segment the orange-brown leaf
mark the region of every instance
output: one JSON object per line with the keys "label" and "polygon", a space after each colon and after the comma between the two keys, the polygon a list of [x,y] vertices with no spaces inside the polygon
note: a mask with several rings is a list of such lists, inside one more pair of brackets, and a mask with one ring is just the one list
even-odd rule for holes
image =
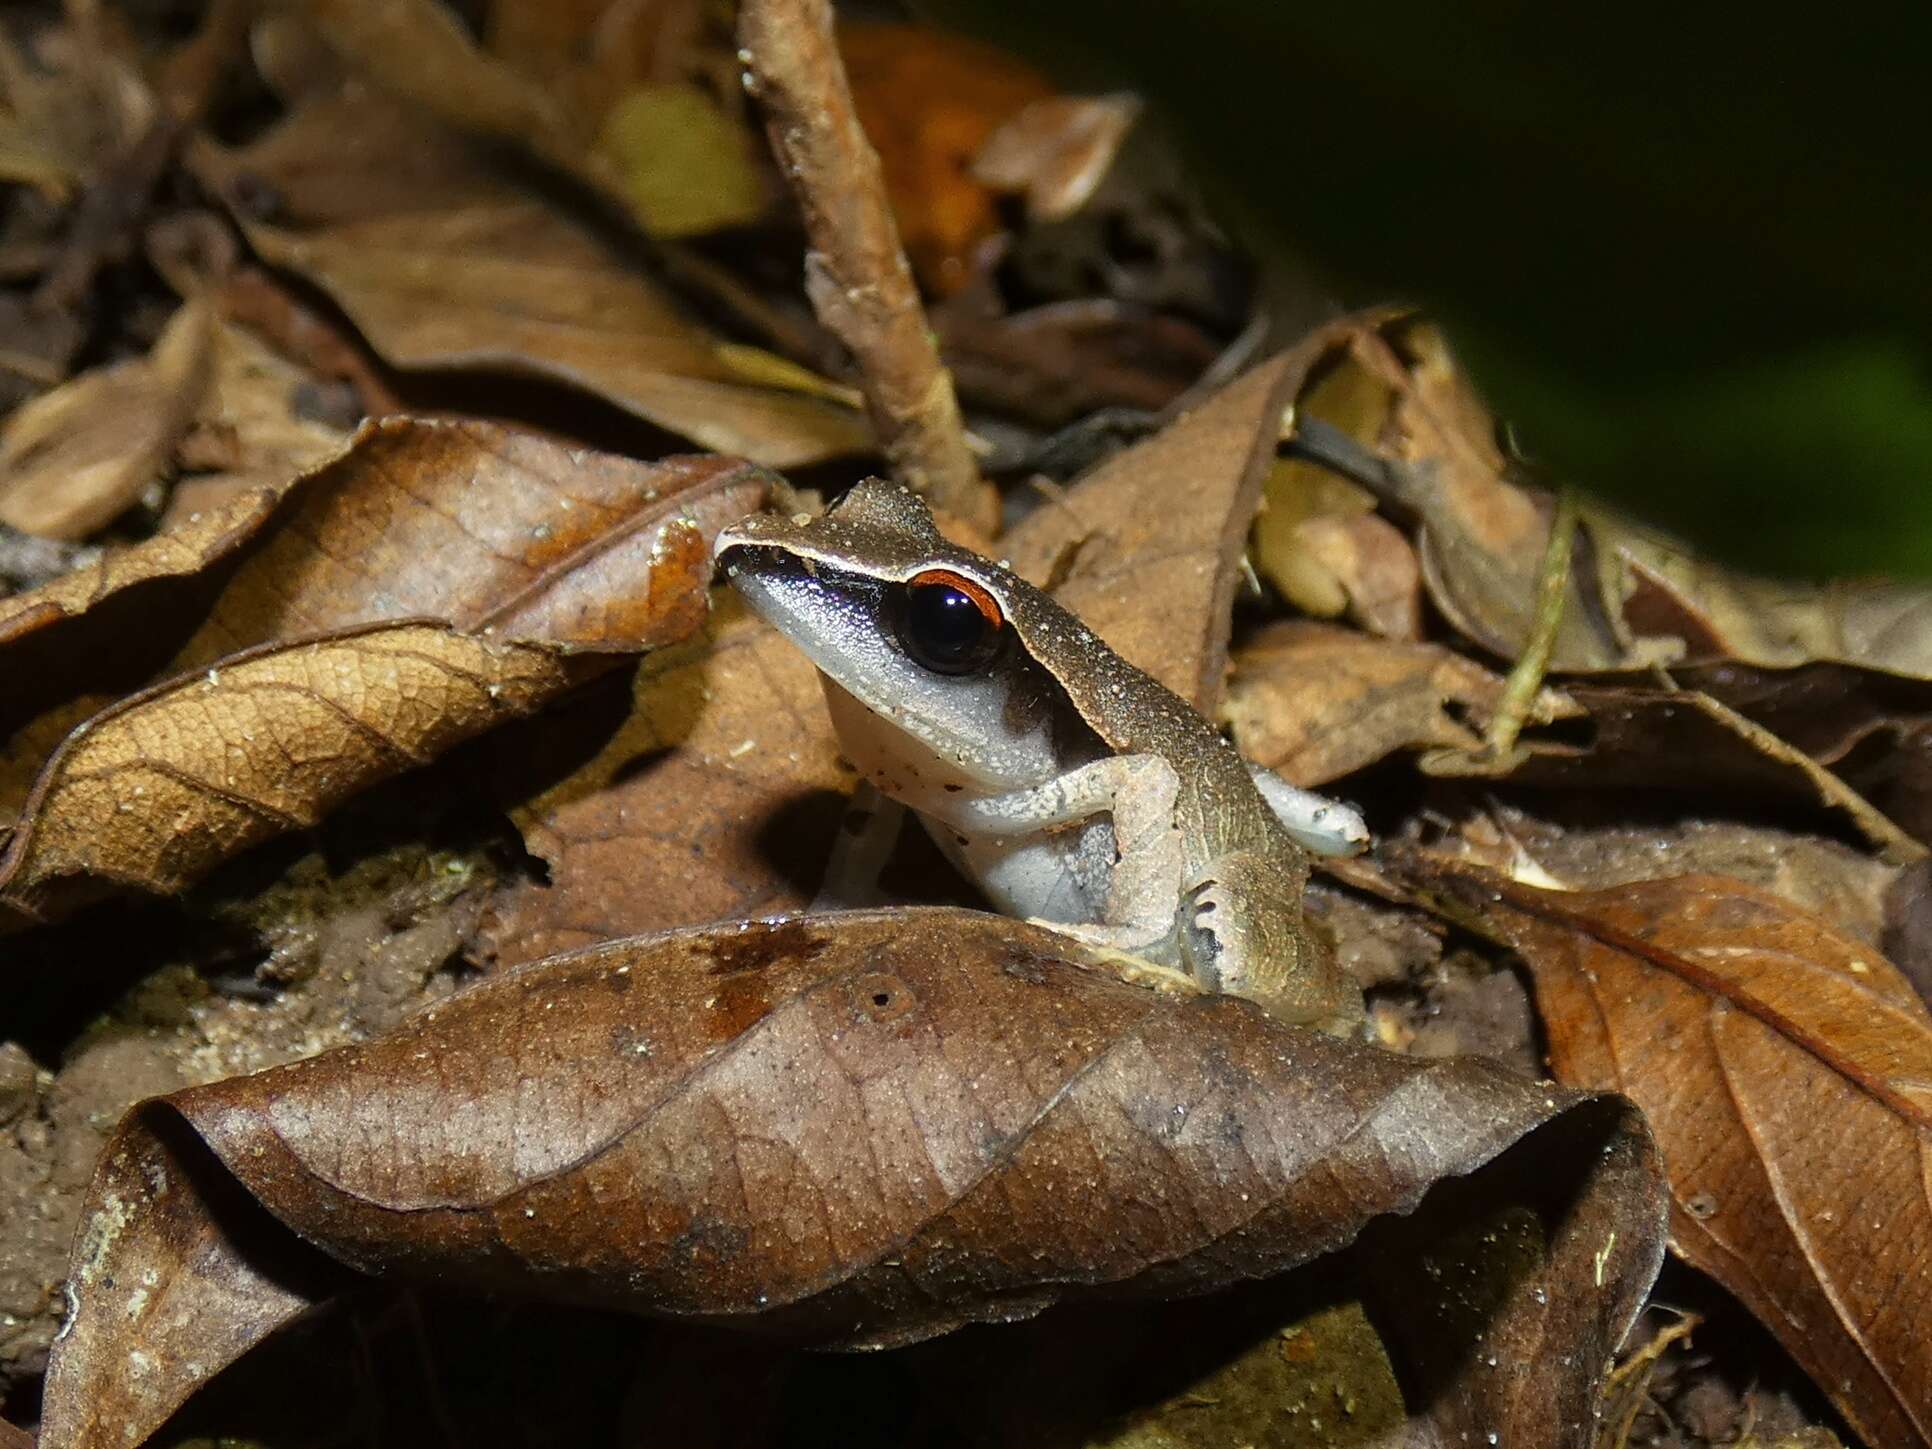
{"label": "orange-brown leaf", "polygon": [[852,23],[840,28],[839,43],[860,122],[880,159],[888,195],[907,253],[925,287],[942,294],[955,291],[971,278],[973,251],[1001,229],[991,188],[973,175],[973,162],[993,132],[1031,103],[1053,95],[1047,78],[1003,51],[925,27],[892,23]]}
{"label": "orange-brown leaf", "polygon": [[1434,857],[1409,858],[1406,874],[1449,897],[1516,948],[1530,966],[1557,1076],[1570,1084],[1626,1092],[1646,1110],[1665,1152],[1675,1249],[1734,1291],[1807,1369],[1867,1442],[1893,1449],[1932,1444],[1932,1345],[1923,1330],[1932,1297],[1932,1019],[1906,979],[1874,950],[1777,897],[1722,876],[1686,876],[1578,893],[1544,891]]}

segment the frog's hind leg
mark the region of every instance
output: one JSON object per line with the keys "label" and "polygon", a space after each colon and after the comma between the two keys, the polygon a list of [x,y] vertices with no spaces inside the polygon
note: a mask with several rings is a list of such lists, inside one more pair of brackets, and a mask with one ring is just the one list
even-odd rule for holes
{"label": "frog's hind leg", "polygon": [[1306,850],[1332,858],[1360,854],[1370,843],[1370,832],[1362,816],[1347,804],[1294,786],[1270,769],[1250,763],[1248,767],[1258,791],[1286,832]]}
{"label": "frog's hind leg", "polygon": [[1309,934],[1302,924],[1301,892],[1303,872],[1284,868],[1280,859],[1251,851],[1219,857],[1189,893],[1182,936],[1187,961],[1197,978],[1215,990],[1255,1000],[1280,1020],[1342,1034],[1352,1031],[1364,1016],[1360,990],[1335,962],[1332,952]]}

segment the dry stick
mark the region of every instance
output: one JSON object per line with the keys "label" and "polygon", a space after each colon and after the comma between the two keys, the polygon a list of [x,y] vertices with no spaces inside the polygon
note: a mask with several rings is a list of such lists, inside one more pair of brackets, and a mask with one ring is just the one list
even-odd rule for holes
{"label": "dry stick", "polygon": [[77,306],[92,286],[96,274],[114,257],[133,248],[132,236],[147,215],[153,195],[175,159],[181,145],[205,115],[230,64],[244,52],[255,0],[214,0],[195,35],[170,57],[159,91],[154,116],[140,135],[106,163],[101,175],[91,183],[76,206],[62,250],[35,293],[34,303],[43,309],[64,310]]}
{"label": "dry stick", "polygon": [[998,496],[979,474],[967,442],[951,378],[942,366],[887,202],[879,159],[860,127],[835,39],[829,0],[743,0],[737,29],[747,88],[764,108],[769,140],[800,206],[809,243],[805,266],[807,292],[821,322],[850,350],[859,367],[870,416],[894,473],[938,507],[991,534],[998,526]]}
{"label": "dry stick", "polygon": [[1578,511],[1575,489],[1566,483],[1559,490],[1556,510],[1536,582],[1532,626],[1522,652],[1507,678],[1502,698],[1490,722],[1484,748],[1491,758],[1499,761],[1513,755],[1520,732],[1543,685],[1565,609],[1571,578],[1571,557]]}

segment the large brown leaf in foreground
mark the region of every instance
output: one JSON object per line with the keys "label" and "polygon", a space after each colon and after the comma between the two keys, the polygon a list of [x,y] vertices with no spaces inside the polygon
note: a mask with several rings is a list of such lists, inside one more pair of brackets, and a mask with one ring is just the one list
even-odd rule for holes
{"label": "large brown leaf in foreground", "polygon": [[1888,1449],[1932,1444],[1932,1342],[1924,1331],[1932,1299],[1932,1020],[1906,979],[1873,950],[1777,897],[1721,876],[1686,876],[1576,894],[1538,890],[1467,867],[1423,857],[1404,872],[1474,911],[1529,962],[1559,1078],[1574,1084],[1625,1092],[1644,1106],[1665,1152],[1672,1197],[1672,1240],[1678,1252],[1732,1289],[1783,1342],[1869,1443]]}
{"label": "large brown leaf in foreground", "polygon": [[[293,483],[271,512],[254,496],[190,529],[215,535],[189,550],[155,548],[139,569],[105,559],[92,586],[74,576],[9,604],[0,625],[0,666],[18,669],[22,687],[0,707],[0,729],[25,716],[0,771],[0,814],[19,798],[45,750],[60,746],[40,771],[0,869],[0,912],[39,919],[112,886],[160,892],[178,889],[235,852],[281,830],[311,823],[345,797],[503,719],[529,713],[596,667],[569,654],[631,655],[694,632],[706,618],[710,536],[764,501],[771,477],[739,460],[695,456],[648,463],[572,448],[494,426],[393,420],[365,427],[345,454]],[[163,680],[99,714],[102,692],[125,682],[116,671]],[[421,624],[424,647],[402,646],[370,624]],[[197,577],[180,571],[225,552],[220,574]],[[546,667],[503,647],[515,642],[546,653]],[[160,659],[121,658],[131,643]]]}
{"label": "large brown leaf in foreground", "polygon": [[[1585,1444],[1599,1369],[1653,1277],[1661,1249],[1662,1189],[1648,1134],[1626,1104],[1531,1083],[1478,1060],[1420,1061],[1282,1026],[1242,1000],[1131,985],[1066,937],[979,913],[925,909],[718,926],[563,956],[491,978],[380,1040],[149,1102],[126,1119],[103,1155],[71,1273],[78,1309],[53,1354],[41,1441],[45,1449],[133,1443],[225,1363],[329,1288],[329,1259],[365,1272],[606,1306],[834,1343],[902,1343],[968,1322],[1029,1316],[1061,1297],[1186,1295],[1285,1269],[1348,1244],[1377,1215],[1414,1211],[1432,1185],[1511,1159],[1560,1186],[1534,1227],[1531,1271],[1445,1285],[1458,1305],[1434,1306],[1426,1272],[1412,1286],[1417,1325],[1482,1301],[1487,1366],[1472,1342],[1434,1344],[1445,1423],[1489,1423],[1513,1446]],[[1571,1371],[1540,1361],[1559,1343]]]}

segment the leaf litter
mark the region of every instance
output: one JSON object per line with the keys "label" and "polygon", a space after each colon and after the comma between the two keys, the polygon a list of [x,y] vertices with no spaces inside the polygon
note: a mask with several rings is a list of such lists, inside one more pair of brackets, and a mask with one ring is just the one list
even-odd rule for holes
{"label": "leaf litter", "polygon": [[[0,57],[0,317],[9,318],[0,565],[35,586],[0,598],[0,893],[17,1018],[0,1056],[0,1394],[47,1444],[134,1442],[179,1409],[229,1433],[227,1393],[335,1364],[326,1403],[352,1441],[381,1421],[485,1443],[528,1414],[589,1443],[645,1422],[775,1444],[850,1372],[882,1416],[857,1441],[1135,1444],[1705,1444],[1929,1441],[1912,1295],[1923,1278],[1922,1003],[1896,967],[1922,968],[1924,591],[1877,581],[1797,588],[1722,571],[1636,523],[1584,508],[1549,680],[1512,703],[1559,480],[1521,458],[1426,317],[1269,296],[1303,321],[1250,367],[1255,306],[1192,266],[1221,243],[1141,174],[1136,99],[1063,97],[1022,65],[912,27],[843,28],[842,53],[884,180],[854,126],[825,147],[758,126],[845,89],[827,6],[746,0],[744,32],[700,4],[491,5],[479,40],[442,4],[318,0],[258,17],[247,48],[227,7],[173,49],[137,18],[28,20]],[[1210,716],[1257,762],[1361,802],[1390,849],[1330,868],[1307,908],[1370,993],[1376,1045],[1315,1039],[1012,921],[925,904],[973,897],[908,831],[877,912],[741,924],[812,902],[852,790],[809,662],[709,584],[709,533],[765,502],[811,509],[864,469],[863,396],[891,467]],[[452,1290],[491,1293],[511,1340],[557,1354],[562,1388],[469,1384],[446,1365],[497,1351]],[[830,1370],[785,1343],[909,1343],[972,1322],[1005,1322]],[[1083,228],[1100,242],[1048,296],[1036,246]],[[367,1345],[398,1326],[418,1384],[383,1383]],[[579,1328],[558,1302],[663,1317],[671,1326]],[[877,317],[840,303],[824,277],[890,299]],[[1699,1304],[1691,1335],[1664,1322],[1667,1293]],[[1514,708],[1520,748],[1483,753]],[[778,1343],[693,1335],[694,1318]]]}

